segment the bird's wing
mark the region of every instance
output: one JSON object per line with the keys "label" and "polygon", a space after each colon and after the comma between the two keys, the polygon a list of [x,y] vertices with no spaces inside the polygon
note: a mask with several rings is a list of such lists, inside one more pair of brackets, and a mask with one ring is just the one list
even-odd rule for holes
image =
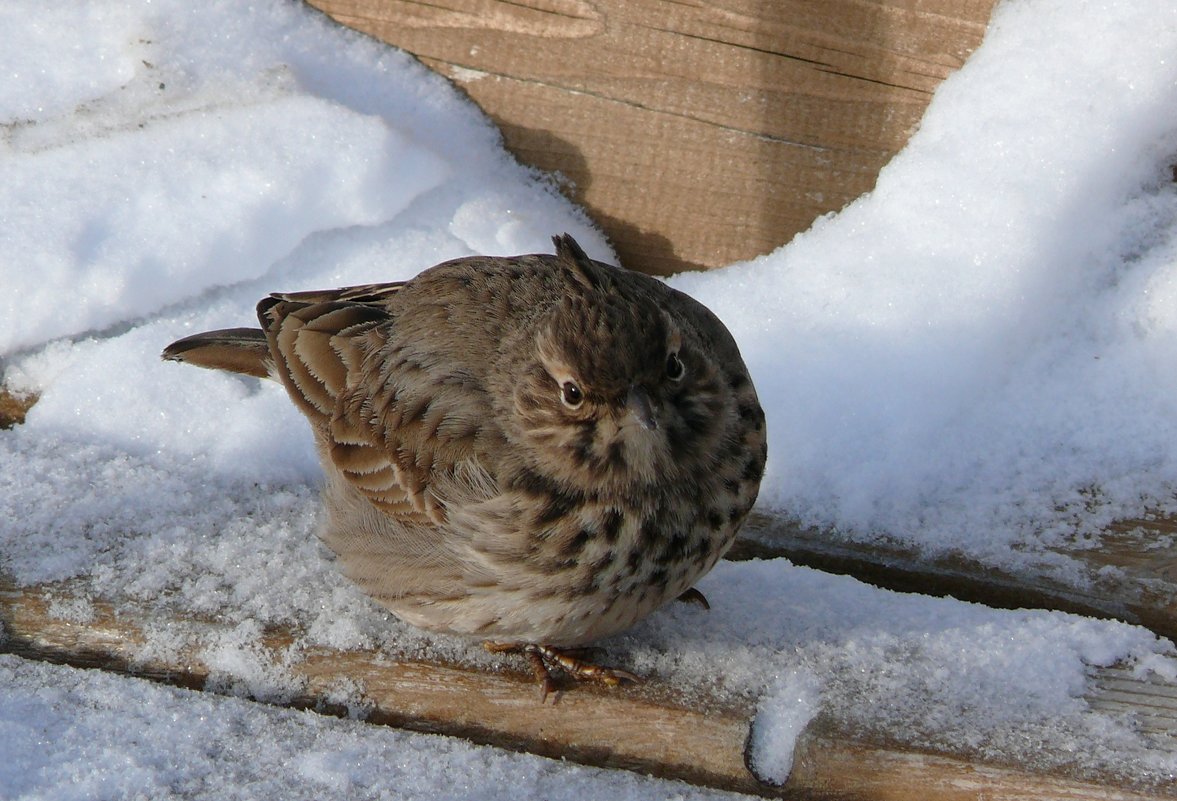
{"label": "bird's wing", "polygon": [[381,511],[395,516],[422,517],[438,524],[444,520],[446,499],[471,490],[484,496],[493,482],[474,454],[481,421],[487,417],[480,404],[481,388],[459,371],[445,369],[444,360],[433,358],[426,342],[398,340],[393,306],[400,284],[384,284],[329,291],[274,295],[259,303],[258,314],[274,352],[278,375],[294,400],[319,432],[323,450],[340,475]]}

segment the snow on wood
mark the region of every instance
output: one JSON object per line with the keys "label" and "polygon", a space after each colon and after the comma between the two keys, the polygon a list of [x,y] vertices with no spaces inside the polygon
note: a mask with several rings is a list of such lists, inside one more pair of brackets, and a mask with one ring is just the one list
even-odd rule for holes
{"label": "snow on wood", "polygon": [[[262,637],[263,660],[286,663],[301,690],[295,695],[265,701],[347,715],[337,699],[339,686],[359,687],[361,701],[349,700],[351,711],[374,723],[463,737],[475,742],[603,767],[618,768],[712,787],[768,796],[818,795],[830,798],[957,798],[1123,799],[1171,797],[1174,786],[1152,795],[1119,788],[1115,777],[1099,782],[1041,773],[1014,764],[984,764],[951,752],[928,753],[875,741],[863,741],[818,719],[798,740],[793,770],[784,788],[761,782],[748,770],[746,748],[753,712],[749,705],[711,700],[655,678],[642,686],[611,690],[585,685],[569,687],[548,704],[540,704],[533,678],[522,666],[496,671],[421,661],[393,661],[373,650],[300,649],[292,660],[288,651],[297,639],[291,631],[272,629]],[[146,660],[142,655],[149,628],[228,630],[234,624],[185,615],[163,620],[132,603],[117,604],[73,596],[70,582],[34,587],[0,586],[0,621],[6,634],[0,650],[26,657],[121,672],[188,687],[205,687],[213,671],[200,652],[189,649]],[[1139,715],[1151,732],[1177,737],[1177,683],[1136,679],[1127,671],[1112,668],[1093,671],[1088,694],[1095,708]],[[81,600],[89,611],[86,623],[65,619],[51,611],[52,606]]]}

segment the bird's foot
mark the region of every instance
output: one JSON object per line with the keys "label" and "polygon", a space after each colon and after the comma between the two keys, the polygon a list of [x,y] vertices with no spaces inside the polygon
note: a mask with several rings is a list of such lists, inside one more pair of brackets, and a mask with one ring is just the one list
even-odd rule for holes
{"label": "bird's foot", "polygon": [[558,669],[578,681],[592,680],[613,688],[624,682],[641,683],[641,677],[624,670],[597,665],[579,658],[566,651],[559,650],[549,646],[530,643],[498,643],[484,642],[484,648],[494,653],[520,653],[526,657],[538,682],[541,704],[555,690],[552,669]]}

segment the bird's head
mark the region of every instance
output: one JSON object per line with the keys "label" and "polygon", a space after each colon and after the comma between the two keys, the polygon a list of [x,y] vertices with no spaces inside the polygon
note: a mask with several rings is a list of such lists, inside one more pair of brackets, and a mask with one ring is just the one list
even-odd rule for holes
{"label": "bird's head", "polygon": [[703,467],[702,458],[719,446],[725,431],[725,417],[734,414],[731,398],[709,336],[697,325],[702,318],[723,325],[695,301],[652,278],[591,261],[575,245],[556,239],[560,267],[573,272],[572,290],[536,321],[531,355],[516,374],[514,409],[520,433],[537,462],[536,467],[567,486],[632,490],[677,479]]}

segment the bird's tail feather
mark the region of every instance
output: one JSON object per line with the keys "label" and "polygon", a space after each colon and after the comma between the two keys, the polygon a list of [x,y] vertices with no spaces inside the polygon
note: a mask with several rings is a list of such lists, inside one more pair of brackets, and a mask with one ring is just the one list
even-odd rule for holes
{"label": "bird's tail feather", "polygon": [[263,330],[250,328],[233,328],[200,333],[177,340],[166,347],[161,355],[163,359],[183,362],[206,368],[217,369],[263,378],[272,377],[272,359],[268,342]]}

